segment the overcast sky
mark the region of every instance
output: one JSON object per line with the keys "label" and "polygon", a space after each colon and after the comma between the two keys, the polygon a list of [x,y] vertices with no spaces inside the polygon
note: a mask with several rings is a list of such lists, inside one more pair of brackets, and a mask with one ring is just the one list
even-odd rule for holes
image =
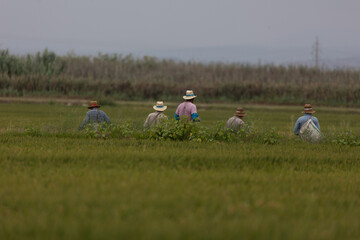
{"label": "overcast sky", "polygon": [[180,0],[176,1],[168,0],[0,0],[0,47],[16,51],[32,51],[47,48],[59,51],[91,52],[104,51],[126,51],[156,49],[174,49],[219,46],[234,46],[255,45],[268,47],[299,46],[311,46],[318,35],[321,44],[329,47],[334,46],[354,47],[360,50],[360,0]]}

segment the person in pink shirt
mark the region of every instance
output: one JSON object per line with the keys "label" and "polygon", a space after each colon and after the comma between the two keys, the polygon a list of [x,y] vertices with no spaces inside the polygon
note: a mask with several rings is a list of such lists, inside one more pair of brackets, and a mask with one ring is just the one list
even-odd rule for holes
{"label": "person in pink shirt", "polygon": [[195,96],[192,90],[187,90],[186,93],[185,97],[184,95],[183,97],[186,101],[180,104],[177,108],[177,109],[175,113],[175,119],[178,120],[182,117],[186,118],[190,121],[198,122],[200,121],[196,106],[193,102],[194,102],[194,99],[198,96]]}

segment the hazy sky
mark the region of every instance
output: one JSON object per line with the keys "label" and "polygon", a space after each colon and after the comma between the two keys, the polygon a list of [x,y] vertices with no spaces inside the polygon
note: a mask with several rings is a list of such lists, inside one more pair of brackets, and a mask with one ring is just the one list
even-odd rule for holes
{"label": "hazy sky", "polygon": [[180,0],[176,1],[168,0],[0,0],[0,47],[18,51],[32,51],[47,48],[66,51],[110,51],[160,49],[173,49],[199,47],[256,45],[273,47],[292,46],[310,46],[315,42],[315,37],[319,36],[320,42],[327,46],[335,46],[360,47],[360,0],[222,0]]}

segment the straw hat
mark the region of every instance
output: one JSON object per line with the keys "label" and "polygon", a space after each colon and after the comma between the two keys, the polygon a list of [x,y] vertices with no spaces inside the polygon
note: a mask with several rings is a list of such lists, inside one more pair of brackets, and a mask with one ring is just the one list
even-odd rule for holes
{"label": "straw hat", "polygon": [[167,108],[167,106],[164,106],[164,105],[163,101],[158,101],[157,100],[156,105],[153,106],[153,109],[157,111],[160,111],[161,112],[166,110]]}
{"label": "straw hat", "polygon": [[90,109],[95,107],[100,108],[101,106],[97,104],[97,101],[92,101],[91,100],[90,105],[88,108]]}
{"label": "straw hat", "polygon": [[310,113],[311,114],[316,112],[312,109],[312,108],[311,104],[305,104],[304,107],[304,111],[301,113]]}
{"label": "straw hat", "polygon": [[244,110],[244,109],[240,107],[238,108],[237,109],[235,113],[235,116],[243,117],[247,115]]}
{"label": "straw hat", "polygon": [[195,96],[192,90],[188,90],[187,89],[186,94],[187,95],[183,96],[183,99],[188,100],[190,100],[195,98],[198,96]]}

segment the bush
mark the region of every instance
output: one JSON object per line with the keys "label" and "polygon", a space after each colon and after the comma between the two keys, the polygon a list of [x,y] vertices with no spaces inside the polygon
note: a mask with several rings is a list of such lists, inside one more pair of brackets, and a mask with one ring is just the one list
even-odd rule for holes
{"label": "bush", "polygon": [[278,133],[275,128],[271,128],[270,131],[266,132],[263,133],[263,137],[262,140],[264,144],[274,145],[275,144],[279,143],[281,138],[282,138]]}
{"label": "bush", "polygon": [[130,137],[132,136],[134,131],[129,122],[124,122],[126,123],[112,124],[87,124],[84,128],[84,132],[87,137],[92,138],[100,139],[115,138],[123,138]]}
{"label": "bush", "polygon": [[[119,139],[125,138],[134,139],[147,139],[159,141],[163,141],[167,140],[172,141],[216,142],[242,142],[274,145],[279,144],[283,141],[294,141],[294,138],[285,137],[280,135],[275,128],[259,132],[249,126],[236,131],[226,128],[224,122],[219,122],[213,127],[206,127],[196,122],[169,120],[162,119],[160,123],[151,128],[142,130],[136,129],[131,122],[121,122],[117,124],[113,124],[86,125],[83,131],[78,133],[72,132],[54,132],[56,133],[45,132],[36,127],[24,127],[24,136],[39,137],[45,137],[52,136],[61,137],[80,138],[84,137],[104,140],[112,138]],[[346,131],[341,133],[335,133],[329,136],[323,138],[321,142],[327,144],[332,144],[344,146],[360,146],[360,136],[350,131]]]}
{"label": "bush", "polygon": [[185,141],[208,142],[213,142],[217,141],[222,142],[259,142],[259,138],[261,143],[272,144],[276,144],[280,142],[280,136],[276,133],[274,129],[269,132],[260,133],[256,133],[253,129],[248,126],[238,131],[226,128],[224,122],[218,122],[214,128],[203,127],[200,123],[186,121],[186,120],[181,121],[171,120],[165,120],[159,124],[154,127],[149,129],[144,132],[143,138],[146,138],[156,140],[166,140]]}
{"label": "bush", "polygon": [[326,140],[329,142],[338,145],[356,146],[360,146],[360,137],[359,135],[355,135],[353,132],[349,131],[344,131],[346,132],[335,134],[334,134],[329,138]]}
{"label": "bush", "polygon": [[39,128],[31,127],[25,127],[24,130],[24,135],[26,136],[39,137],[43,135]]}

